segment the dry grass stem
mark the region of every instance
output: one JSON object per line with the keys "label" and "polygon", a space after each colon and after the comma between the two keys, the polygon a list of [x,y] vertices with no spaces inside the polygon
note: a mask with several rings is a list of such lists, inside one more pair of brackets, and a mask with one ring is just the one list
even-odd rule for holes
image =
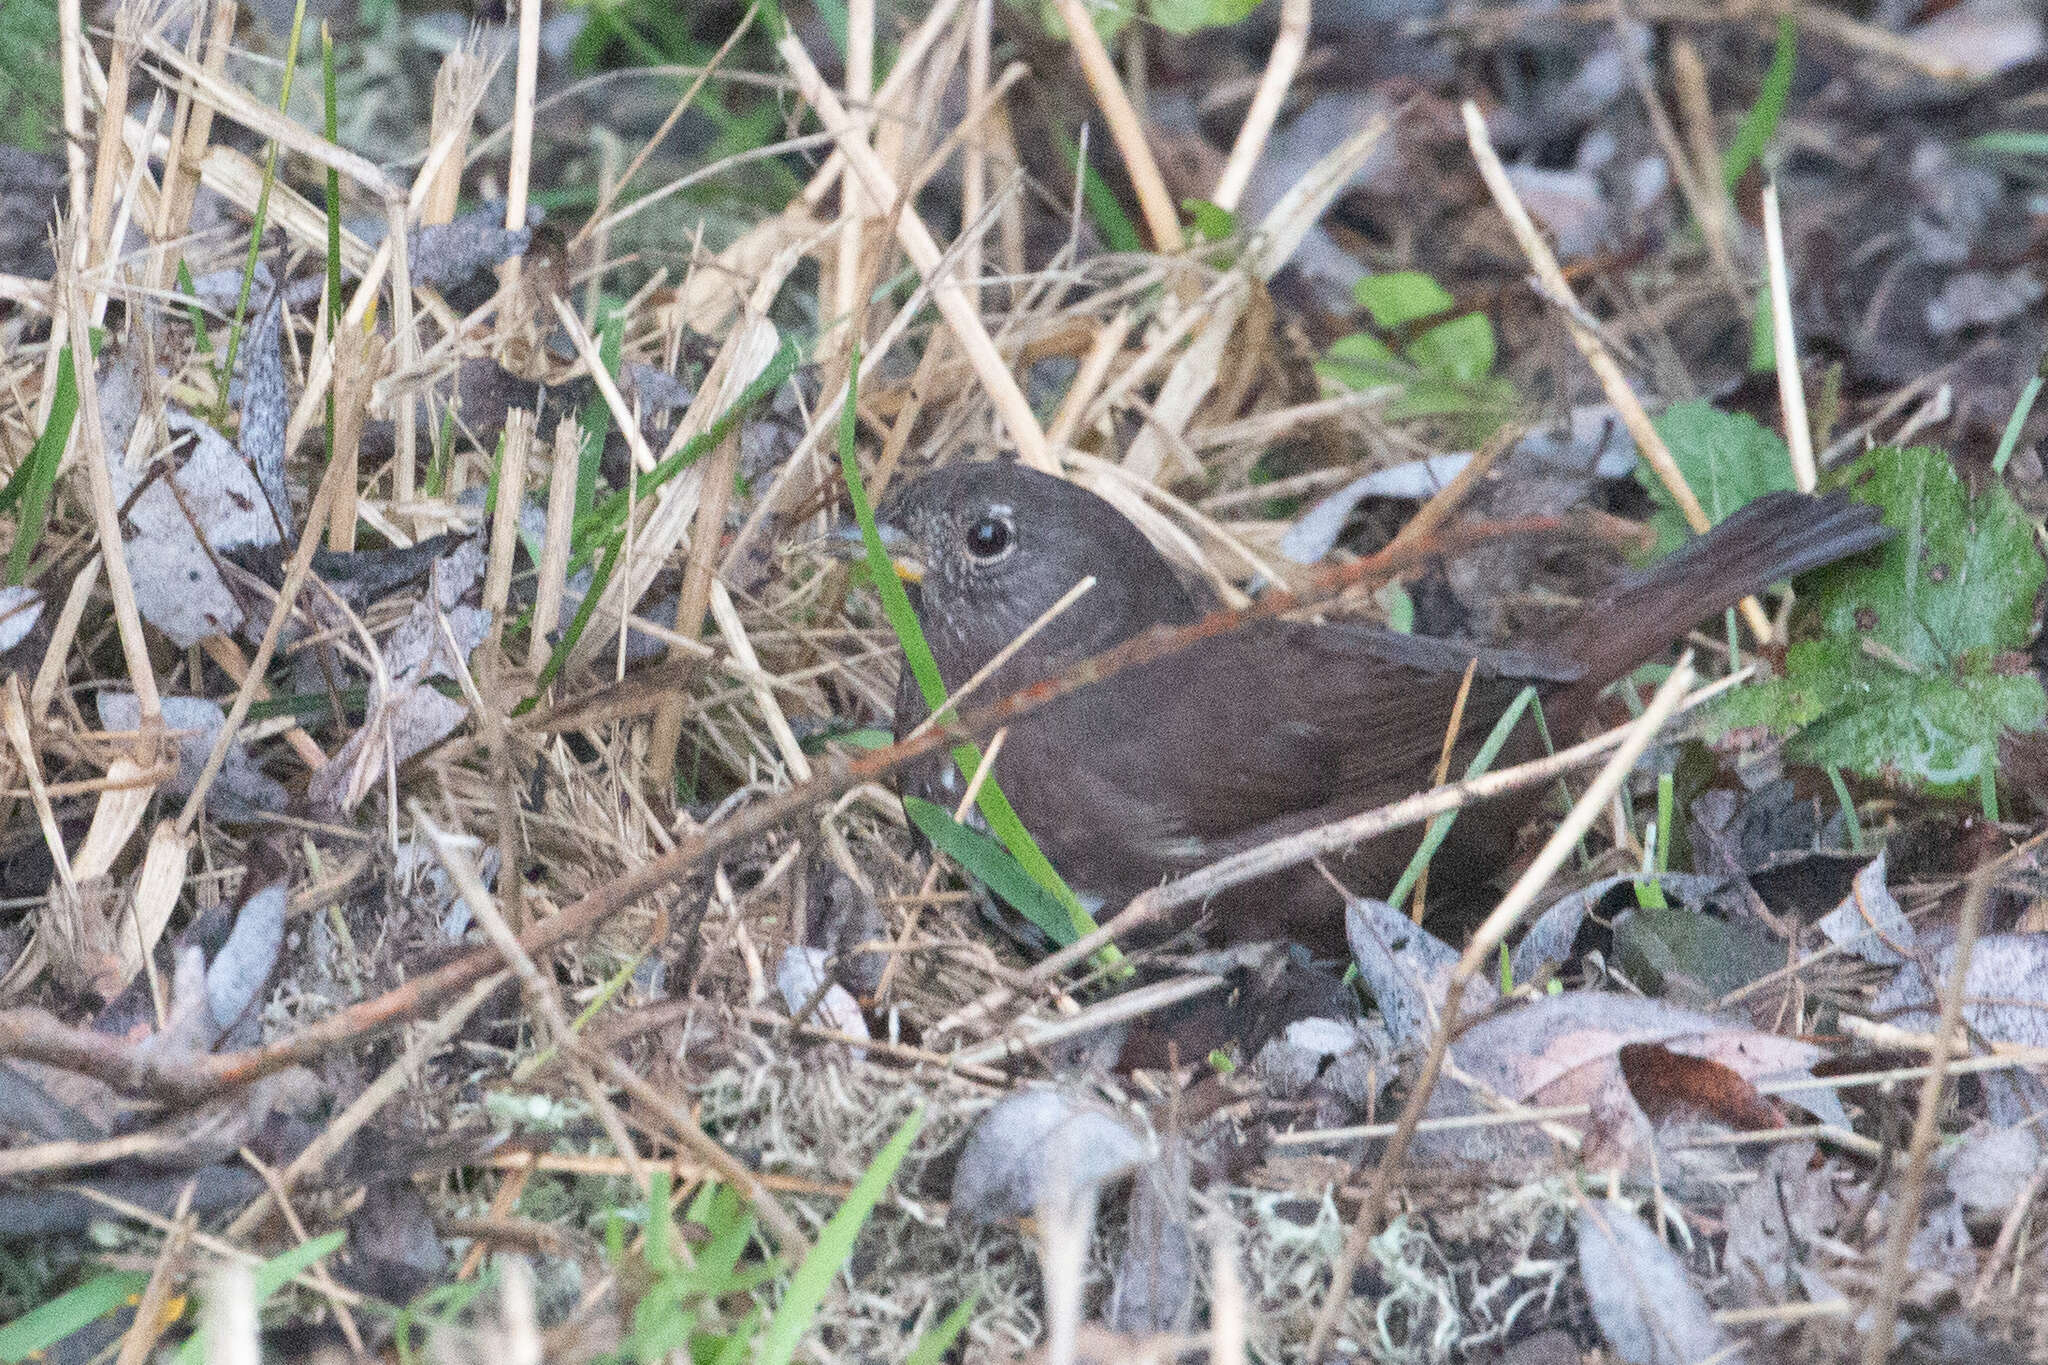
{"label": "dry grass stem", "polygon": [[798,81],[800,91],[835,137],[869,192],[876,200],[890,205],[898,238],[920,275],[933,284],[932,297],[1000,414],[1023,462],[1043,472],[1057,473],[1057,463],[1023,392],[958,284],[946,280],[940,248],[911,206],[901,201],[889,172],[864,142],[796,38],[788,35],[777,45]]}
{"label": "dry grass stem", "polygon": [[1789,280],[1776,181],[1767,182],[1762,193],[1762,210],[1772,312],[1773,347],[1785,434],[1796,485],[1801,491],[1812,492],[1817,486],[1817,471],[1794,325]]}
{"label": "dry grass stem", "polygon": [[[1712,525],[1644,408],[1599,337],[1568,313],[1566,318],[1571,337],[1599,381],[1608,400],[1620,414],[1638,448],[1658,476],[1689,525],[1701,535]],[[1462,107],[1470,147],[1489,190],[1547,293],[1576,307],[1577,296],[1517,195],[1494,149],[1478,107],[1469,100]],[[1745,620],[1760,641],[1772,639],[1771,623],[1758,602],[1749,597],[1739,606]]]}
{"label": "dry grass stem", "polygon": [[1228,160],[1211,197],[1213,202],[1228,212],[1235,212],[1273,129],[1280,110],[1307,49],[1314,0],[1283,0],[1276,37],[1264,72],[1237,135]]}
{"label": "dry grass stem", "polygon": [[1944,984],[1934,1042],[1929,1051],[1928,1074],[1922,1082],[1897,1201],[1886,1217],[1888,1232],[1877,1287],[1868,1309],[1869,1326],[1863,1335],[1863,1365],[1885,1365],[1894,1352],[1894,1327],[1913,1242],[1921,1226],[1920,1213],[1945,1089],[1952,1073],[1950,1061],[1967,993],[1967,978],[1988,897],[2004,859],[1983,864],[1971,875],[1959,914],[1950,975]]}
{"label": "dry grass stem", "polygon": [[1180,254],[1185,245],[1177,212],[1146,137],[1142,118],[1135,109],[1084,0],[1054,0],[1086,81],[1123,159],[1155,250],[1166,255]]}

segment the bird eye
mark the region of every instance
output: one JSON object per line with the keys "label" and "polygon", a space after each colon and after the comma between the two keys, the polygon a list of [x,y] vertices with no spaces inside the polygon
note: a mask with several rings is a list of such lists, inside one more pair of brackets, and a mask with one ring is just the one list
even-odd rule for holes
{"label": "bird eye", "polygon": [[997,559],[1010,549],[1014,535],[1012,523],[1006,517],[990,514],[982,517],[969,526],[965,534],[967,549],[974,558],[985,561]]}

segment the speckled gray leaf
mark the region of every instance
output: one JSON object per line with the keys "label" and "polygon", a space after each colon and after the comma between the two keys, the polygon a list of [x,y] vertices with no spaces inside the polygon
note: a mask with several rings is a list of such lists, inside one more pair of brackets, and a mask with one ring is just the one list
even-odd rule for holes
{"label": "speckled gray leaf", "polygon": [[[178,769],[163,789],[176,796],[192,792],[226,717],[219,703],[202,697],[164,696],[160,700],[165,726],[178,734]],[[289,804],[289,792],[282,783],[264,773],[254,762],[241,742],[230,743],[222,767],[207,792],[206,807],[217,818],[238,819],[257,811],[280,812]],[[103,690],[96,699],[101,726],[110,731],[133,731],[140,726],[140,705],[134,693]]]}
{"label": "speckled gray leaf", "polygon": [[1582,1207],[1576,1218],[1580,1266],[1590,1306],[1603,1337],[1617,1359],[1632,1365],[1686,1365],[1711,1358],[1729,1365],[1747,1358],[1714,1321],[1710,1307],[1675,1254],[1626,1204],[1612,1200]]}

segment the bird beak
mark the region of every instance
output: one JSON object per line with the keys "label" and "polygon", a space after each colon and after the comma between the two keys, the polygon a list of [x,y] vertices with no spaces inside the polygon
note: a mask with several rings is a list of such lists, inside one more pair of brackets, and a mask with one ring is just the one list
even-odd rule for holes
{"label": "bird beak", "polygon": [[[918,547],[914,539],[897,527],[887,522],[877,522],[879,537],[896,574],[903,582],[919,584],[925,575],[925,565],[917,553]],[[830,537],[833,552],[852,559],[864,559],[866,553],[864,540],[858,523],[848,523],[837,528]]]}

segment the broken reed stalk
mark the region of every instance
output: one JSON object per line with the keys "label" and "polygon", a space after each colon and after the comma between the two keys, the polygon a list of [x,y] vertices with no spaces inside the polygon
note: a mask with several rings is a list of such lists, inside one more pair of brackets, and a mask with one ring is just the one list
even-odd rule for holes
{"label": "broken reed stalk", "polygon": [[[1642,405],[1598,335],[1567,311],[1565,321],[1570,335],[1644,456],[1695,534],[1704,534],[1712,524]],[[1485,183],[1547,293],[1577,309],[1576,294],[1521,201],[1492,145],[1482,114],[1469,99],[1461,106],[1469,145]],[[1753,596],[1739,604],[1744,618],[1759,641],[1773,639],[1772,623]]]}
{"label": "broken reed stalk", "polygon": [[[743,430],[737,423],[706,459],[688,556],[672,622],[677,634],[694,639],[699,638],[716,576],[717,558],[730,508],[741,449]],[[661,792],[671,791],[687,703],[686,697],[680,689],[663,701],[651,727],[648,751],[649,785]]]}
{"label": "broken reed stalk", "polygon": [[511,585],[528,460],[537,435],[535,413],[526,409],[509,410],[501,437],[502,452],[496,477],[496,498],[491,510],[490,535],[482,604],[492,618],[488,638],[494,647],[502,640],[505,611]]}
{"label": "broken reed stalk", "polygon": [[1694,677],[1689,649],[1662,683],[1641,716],[1628,727],[1621,744],[1527,868],[1472,937],[1448,980],[1442,1017],[1420,1073],[1400,1117],[1400,1126],[1380,1159],[1367,1199],[1358,1211],[1332,1274],[1331,1286],[1310,1338],[1307,1359],[1324,1359],[1350,1296],[1352,1279],[1382,1221],[1388,1199],[1455,1036],[1466,985],[1485,969],[1493,952],[1523,916],[1619,790],[1640,757],[1681,704]]}
{"label": "broken reed stalk", "polygon": [[[90,189],[85,150],[87,143],[84,108],[84,50],[82,0],[58,0],[61,120],[64,136],[70,218],[74,234],[84,231],[90,211]],[[74,250],[86,246],[85,238],[74,236],[69,244]],[[73,262],[82,265],[83,257]]]}
{"label": "broken reed stalk", "polygon": [[[538,60],[542,25],[542,0],[519,0],[514,95],[510,151],[508,155],[505,228],[510,232],[524,227],[527,219],[537,94]],[[509,333],[517,327],[519,310],[502,305],[517,294],[521,286],[523,256],[515,253],[500,266],[499,334],[501,342],[511,340]]]}
{"label": "broken reed stalk", "polygon": [[1800,491],[1810,493],[1817,487],[1817,469],[1796,341],[1777,184],[1774,179],[1767,182],[1762,193],[1762,211],[1772,313],[1773,350],[1786,440],[1796,485]]}
{"label": "broken reed stalk", "polygon": [[1175,206],[1146,138],[1143,122],[1130,100],[1114,64],[1083,0],[1054,0],[1084,76],[1122,156],[1155,250],[1168,256],[1183,251],[1185,244]]}
{"label": "broken reed stalk", "polygon": [[1213,203],[1234,214],[1269,138],[1288,90],[1306,52],[1312,17],[1312,0],[1283,0],[1277,33],[1266,68],[1233,146],[1225,167],[1211,196]]}

